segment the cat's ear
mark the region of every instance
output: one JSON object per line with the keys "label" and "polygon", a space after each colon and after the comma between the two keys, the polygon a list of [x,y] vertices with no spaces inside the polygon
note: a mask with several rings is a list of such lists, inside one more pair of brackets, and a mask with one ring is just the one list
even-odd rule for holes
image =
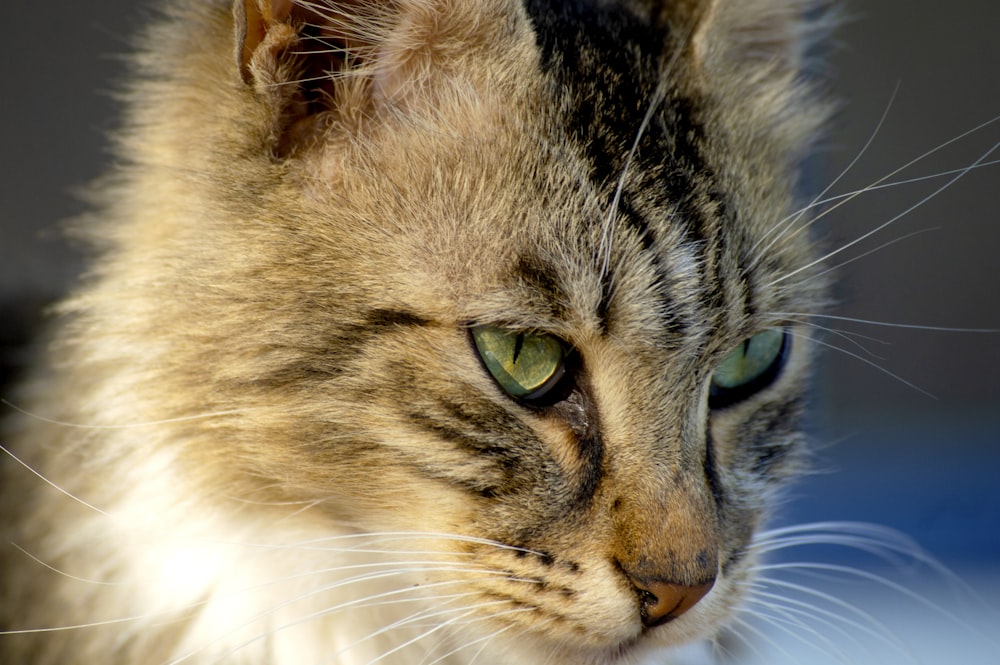
{"label": "cat's ear", "polygon": [[[467,82],[484,76],[481,63],[510,57],[510,21],[483,20],[483,7],[471,0],[236,0],[233,11],[236,37],[235,64],[245,84],[255,90],[255,98],[266,105],[274,126],[269,132],[280,154],[306,142],[334,112],[338,128],[348,126],[355,120],[377,118],[387,109],[394,113],[433,108],[463,84],[448,86],[459,81]],[[488,59],[478,59],[488,51]]]}
{"label": "cat's ear", "polygon": [[710,79],[715,72],[761,71],[766,70],[771,74],[795,76],[805,65],[807,53],[827,25],[827,0],[741,0],[734,2],[723,0],[680,0],[666,3],[665,18],[677,34],[684,36],[686,45],[685,55],[697,73]]}
{"label": "cat's ear", "polygon": [[828,0],[662,0],[667,6],[662,11],[672,33],[683,36],[681,50],[666,54],[670,61],[682,60],[680,83],[694,96],[707,95],[717,100],[716,111],[733,130],[744,136],[760,137],[773,149],[785,154],[790,163],[799,163],[820,133],[834,106],[825,101],[823,72],[817,46],[836,22]]}
{"label": "cat's ear", "polygon": [[[324,113],[336,107],[365,105],[370,97],[372,75],[377,57],[391,29],[395,2],[388,0],[235,0],[233,7],[235,40],[234,67],[244,83],[254,91],[256,103],[264,106],[271,125],[267,130],[272,150],[279,155],[288,153],[306,143],[322,129]],[[356,108],[360,116],[368,109]]]}
{"label": "cat's ear", "polygon": [[300,69],[323,72],[333,77],[348,63],[355,67],[365,63],[390,29],[392,18],[392,0],[236,0],[233,5],[236,44],[235,55],[236,63],[244,82],[258,85],[280,83],[292,85],[308,81],[281,79]]}

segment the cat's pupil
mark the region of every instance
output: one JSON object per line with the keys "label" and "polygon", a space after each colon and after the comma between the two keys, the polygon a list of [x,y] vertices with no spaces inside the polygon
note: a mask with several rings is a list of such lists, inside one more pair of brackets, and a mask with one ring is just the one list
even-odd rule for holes
{"label": "cat's pupil", "polygon": [[711,380],[709,396],[709,406],[714,409],[723,408],[744,400],[766,388],[776,380],[787,359],[790,342],[790,334],[784,329],[768,329],[747,338],[728,354],[716,368]]}

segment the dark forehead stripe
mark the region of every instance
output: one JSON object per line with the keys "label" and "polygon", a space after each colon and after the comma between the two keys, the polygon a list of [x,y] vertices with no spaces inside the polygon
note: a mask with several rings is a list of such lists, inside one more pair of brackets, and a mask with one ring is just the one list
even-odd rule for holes
{"label": "dark forehead stripe", "polygon": [[[626,158],[661,83],[662,59],[670,52],[669,43],[673,38],[666,26],[621,7],[578,0],[526,0],[526,9],[533,22],[543,64],[567,110],[563,120],[567,133],[589,163],[593,180],[607,195],[608,206],[626,163]],[[618,218],[634,231],[645,249],[657,249],[656,226],[666,220],[651,221],[642,211],[652,207],[677,211],[670,223],[684,224],[684,233],[696,248],[705,249],[717,239],[716,222],[725,212],[715,188],[713,175],[702,154],[704,131],[699,116],[697,100],[681,95],[670,86],[641,140],[617,209]]]}
{"label": "dark forehead stripe", "polygon": [[[667,28],[618,6],[595,6],[586,0],[527,0],[526,7],[532,19],[543,65],[566,96],[570,106],[565,127],[590,162],[594,180],[610,190],[616,184],[625,166],[626,158],[661,83],[662,58],[672,50],[668,48],[671,36]],[[680,95],[670,88],[656,113],[660,121],[652,122],[641,139],[637,167],[630,172],[659,182],[640,182],[643,190],[654,184],[677,205],[686,203],[698,189],[693,181],[695,175],[709,173],[700,148],[704,136],[695,100]]]}
{"label": "dark forehead stripe", "polygon": [[571,107],[566,128],[581,146],[591,163],[595,180],[606,185],[614,184],[622,170],[626,156],[655,92],[658,81],[656,63],[667,37],[666,33],[636,16],[617,7],[595,7],[582,0],[527,0],[527,10],[534,23],[536,38],[544,66],[553,76],[561,91],[566,91]]}

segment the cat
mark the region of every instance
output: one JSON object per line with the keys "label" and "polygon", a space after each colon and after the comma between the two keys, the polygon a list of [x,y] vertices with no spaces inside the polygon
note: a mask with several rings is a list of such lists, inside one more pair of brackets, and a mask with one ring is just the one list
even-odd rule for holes
{"label": "cat", "polygon": [[175,0],[142,38],[116,149],[120,164],[94,189],[94,212],[76,229],[94,245],[95,257],[80,287],[61,305],[46,359],[14,400],[22,412],[7,422],[4,476],[0,661],[21,663],[526,663],[612,665],[706,657],[683,646],[714,638],[750,592],[761,547],[757,538],[779,492],[804,466],[803,412],[814,347],[809,319],[829,302],[821,251],[808,235],[811,209],[799,200],[798,169],[832,110],[805,72],[811,47],[829,25],[822,5],[804,0],[572,0],[405,0],[363,3],[352,0]]}

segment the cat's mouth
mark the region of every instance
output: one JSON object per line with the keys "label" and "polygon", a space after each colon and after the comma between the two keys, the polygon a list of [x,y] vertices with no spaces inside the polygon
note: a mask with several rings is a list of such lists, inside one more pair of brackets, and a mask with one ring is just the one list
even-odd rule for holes
{"label": "cat's mouth", "polygon": [[677,647],[706,635],[705,626],[712,625],[713,610],[705,608],[716,604],[707,602],[717,584],[713,581],[687,586],[647,581],[648,590],[627,590],[618,576],[589,576],[586,566],[581,566],[571,583],[560,584],[556,579],[559,575],[526,577],[523,573],[509,577],[505,588],[491,585],[490,591],[483,590],[488,602],[495,602],[497,622],[490,622],[493,634],[516,635],[514,650],[530,643],[533,647],[526,653],[536,653],[540,650],[554,654],[552,662],[576,665],[630,663],[643,654],[665,648]]}
{"label": "cat's mouth", "polygon": [[[633,662],[637,652],[679,645],[704,636],[724,604],[718,601],[731,587],[721,572],[715,550],[697,550],[692,558],[698,565],[685,568],[651,565],[647,557],[624,558],[587,548],[582,538],[578,547],[504,544],[504,538],[467,544],[462,549],[477,561],[477,567],[466,581],[476,590],[477,602],[483,604],[484,629],[517,635],[519,640],[537,640],[539,648],[566,653],[566,663],[600,663]],[[493,571],[489,575],[479,576],[482,569]]]}

